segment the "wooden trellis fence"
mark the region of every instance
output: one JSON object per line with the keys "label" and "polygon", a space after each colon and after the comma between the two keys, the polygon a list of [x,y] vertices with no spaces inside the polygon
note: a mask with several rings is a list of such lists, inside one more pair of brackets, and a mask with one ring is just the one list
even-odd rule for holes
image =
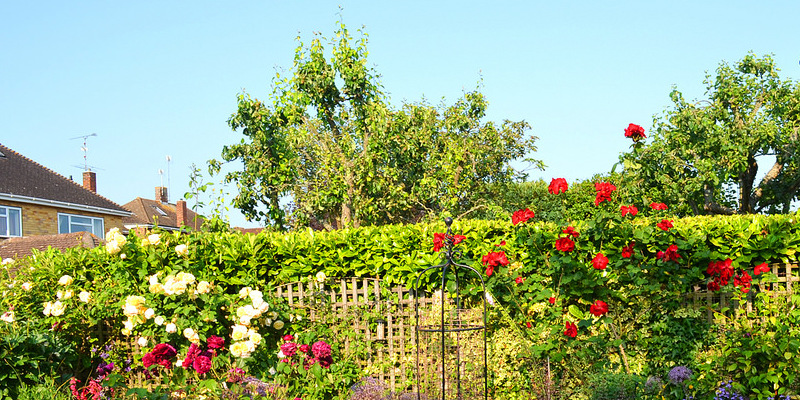
{"label": "wooden trellis fence", "polygon": [[[352,328],[360,338],[368,343],[368,358],[359,361],[362,368],[373,366],[372,376],[383,382],[393,390],[403,390],[414,370],[415,317],[413,293],[404,287],[382,288],[380,279],[372,278],[346,278],[326,285],[320,289],[314,282],[303,283],[299,282],[287,284],[277,287],[273,293],[276,297],[284,298],[290,306],[308,306],[323,298],[329,301],[330,312],[338,318],[346,318],[352,322]],[[309,307],[311,320],[319,320],[324,316],[316,315],[317,307]],[[425,299],[425,304],[431,303],[431,299]]]}
{"label": "wooden trellis fence", "polygon": [[[786,264],[775,263],[770,265],[771,272],[777,276],[777,282],[754,284],[750,291],[745,299],[746,303],[744,306],[747,312],[752,312],[754,296],[757,291],[769,291],[777,295],[784,295],[791,294],[796,283],[800,281],[800,266],[793,264],[786,263]],[[709,291],[704,287],[695,286],[693,292],[684,295],[684,301],[695,309],[705,309],[706,313],[706,320],[710,323],[715,323],[714,310],[719,311],[725,308],[737,308],[741,305],[733,297],[733,293],[727,292],[726,293]]]}

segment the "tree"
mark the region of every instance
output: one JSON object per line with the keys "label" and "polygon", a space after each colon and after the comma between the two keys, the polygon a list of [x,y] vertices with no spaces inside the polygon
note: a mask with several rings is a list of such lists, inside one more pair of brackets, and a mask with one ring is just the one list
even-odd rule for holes
{"label": "tree", "polygon": [[[241,161],[243,169],[225,174],[226,182],[236,182],[239,191],[233,202],[249,219],[265,221],[282,228],[288,225],[334,228],[386,223],[415,222],[426,215],[444,212],[457,213],[479,206],[487,198],[490,185],[510,183],[520,175],[508,164],[534,150],[535,137],[527,135],[528,123],[505,121],[501,125],[483,121],[488,103],[479,91],[468,92],[452,106],[433,107],[424,102],[403,105],[398,111],[391,108],[374,72],[367,64],[366,34],[355,40],[341,23],[328,56],[323,45],[324,38],[316,36],[307,47],[301,42],[297,48],[290,77],[275,76],[271,101],[267,104],[244,93],[238,97],[238,108],[228,121],[230,127],[246,136],[239,143],[225,146],[222,152],[223,162]],[[210,160],[210,167],[215,174],[220,171],[222,161]],[[289,213],[280,203],[288,195],[293,203]],[[541,161],[526,160],[541,168]]]}
{"label": "tree", "polygon": [[[723,61],[716,71],[716,76],[707,75],[705,82],[708,99],[689,103],[675,87],[670,96],[674,104],[660,117],[654,117],[654,129],[650,144],[635,143],[631,152],[623,154],[621,158],[626,174],[632,179],[628,182],[650,196],[689,206],[687,210],[694,214],[773,213],[787,212],[800,187],[800,157],[798,153],[798,130],[800,126],[800,87],[789,80],[781,80],[774,62],[770,56],[759,57],[749,54],[733,66]],[[763,179],[756,183],[759,162],[771,164]]]}

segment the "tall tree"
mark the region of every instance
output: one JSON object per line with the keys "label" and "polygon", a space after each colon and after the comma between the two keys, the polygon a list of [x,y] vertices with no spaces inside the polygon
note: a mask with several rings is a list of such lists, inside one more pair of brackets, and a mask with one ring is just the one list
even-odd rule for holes
{"label": "tall tree", "polygon": [[[687,204],[691,213],[697,214],[770,213],[788,212],[790,204],[797,196],[800,185],[800,156],[798,152],[798,130],[800,126],[800,87],[794,82],[780,78],[773,60],[770,56],[759,57],[750,54],[732,66],[723,61],[719,66],[715,76],[707,75],[705,80],[707,99],[687,103],[681,92],[674,88],[671,94],[673,105],[663,116],[654,118],[654,130],[650,144],[636,143],[632,151],[621,156],[626,173],[631,177],[630,183],[654,197],[668,198],[677,203]],[[756,182],[760,163],[769,167],[763,178]]]}
{"label": "tall tree", "polygon": [[[509,183],[519,174],[508,164],[534,150],[535,137],[527,135],[530,126],[524,122],[484,123],[487,101],[479,91],[468,92],[452,106],[433,107],[423,102],[405,105],[397,110],[391,108],[374,71],[367,64],[367,35],[354,40],[342,23],[332,39],[330,55],[326,53],[323,37],[316,36],[307,47],[301,42],[296,51],[290,77],[275,76],[271,101],[267,104],[246,94],[239,95],[237,110],[228,121],[231,128],[245,136],[240,143],[225,146],[222,152],[223,162],[241,161],[243,168],[226,174],[226,182],[236,182],[239,191],[233,203],[250,219],[266,221],[278,227],[316,225],[328,228],[415,221],[427,214],[445,211],[456,213],[475,207],[487,198],[490,185]],[[290,214],[280,203],[287,196],[291,196],[293,204]],[[219,173],[222,161],[210,160],[212,170]],[[540,168],[540,161],[525,159]]]}

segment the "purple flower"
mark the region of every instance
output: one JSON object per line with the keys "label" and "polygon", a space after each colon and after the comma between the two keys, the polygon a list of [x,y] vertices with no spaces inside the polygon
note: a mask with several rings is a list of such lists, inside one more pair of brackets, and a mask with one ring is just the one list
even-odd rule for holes
{"label": "purple flower", "polygon": [[101,379],[103,378],[113,371],[114,367],[114,363],[112,362],[107,364],[103,363],[102,363],[97,367],[96,371],[99,378]]}
{"label": "purple flower", "polygon": [[674,384],[677,385],[691,378],[692,372],[688,367],[684,366],[677,366],[670,370],[668,374],[669,381]]}

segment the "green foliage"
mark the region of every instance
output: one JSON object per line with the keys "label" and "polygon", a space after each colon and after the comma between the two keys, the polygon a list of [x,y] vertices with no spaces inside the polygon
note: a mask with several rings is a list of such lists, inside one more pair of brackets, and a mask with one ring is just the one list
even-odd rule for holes
{"label": "green foliage", "polygon": [[641,391],[640,387],[644,384],[638,376],[619,373],[602,373],[590,376],[588,382],[591,400],[630,400],[639,399],[638,395]]}
{"label": "green foliage", "polygon": [[54,385],[54,379],[60,379],[60,374],[65,371],[69,371],[78,364],[78,358],[73,345],[56,334],[47,330],[37,329],[28,323],[10,324],[4,322],[0,324],[0,399],[17,399],[27,396],[34,390],[45,390],[37,386],[49,382]]}
{"label": "green foliage", "polygon": [[[525,121],[483,122],[488,102],[479,91],[468,92],[452,106],[434,107],[422,102],[393,109],[381,89],[377,73],[368,66],[366,34],[354,39],[341,23],[327,51],[324,37],[315,37],[309,45],[299,43],[289,77],[276,74],[268,103],[242,93],[238,99],[238,109],[227,122],[246,137],[241,142],[223,147],[222,158],[225,162],[241,161],[243,169],[226,174],[225,181],[238,183],[239,192],[233,202],[248,218],[268,222],[278,228],[311,226],[326,229],[418,221],[426,215],[438,215],[444,212],[457,215],[482,204],[492,190],[510,183],[518,175],[509,163],[535,150],[533,137],[526,134],[530,127]],[[281,204],[281,198],[291,195],[293,203],[290,216]],[[222,163],[212,159],[210,169],[219,172]],[[529,160],[541,168],[541,161]]]}
{"label": "green foliage", "polygon": [[[671,204],[687,205],[686,211],[692,214],[775,213],[787,213],[800,188],[800,160],[797,147],[800,124],[800,86],[789,80],[781,80],[771,56],[760,57],[750,54],[735,64],[721,63],[714,76],[708,75],[705,81],[708,98],[692,103],[686,101],[678,90],[674,89],[670,96],[675,105],[654,122],[655,129],[648,144],[634,143],[632,151],[620,157],[626,174],[632,177],[631,186],[646,194],[657,194]],[[769,170],[760,182],[755,182],[759,163],[765,156],[774,156],[774,161],[768,157]]]}

